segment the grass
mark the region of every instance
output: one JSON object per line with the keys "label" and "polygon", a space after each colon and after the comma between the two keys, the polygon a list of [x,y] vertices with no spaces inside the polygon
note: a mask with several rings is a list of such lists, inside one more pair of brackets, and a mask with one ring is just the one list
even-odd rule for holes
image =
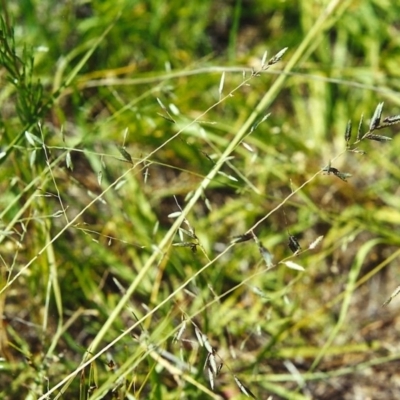
{"label": "grass", "polygon": [[339,1],[286,3],[253,1],[252,7],[239,0],[216,7],[214,2],[95,2],[79,4],[44,2],[3,7],[1,32],[0,151],[1,196],[0,379],[4,399],[203,398],[317,399],[366,397],[397,399],[400,389],[393,379],[400,355],[396,349],[396,329],[399,243],[398,180],[398,65],[400,56],[396,20],[400,7],[390,3]]}

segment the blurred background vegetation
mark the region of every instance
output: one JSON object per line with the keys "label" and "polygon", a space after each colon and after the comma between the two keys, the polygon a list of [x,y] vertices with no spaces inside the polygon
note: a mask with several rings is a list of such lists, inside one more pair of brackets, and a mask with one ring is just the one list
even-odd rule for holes
{"label": "blurred background vegetation", "polygon": [[[111,321],[94,354],[143,317],[143,323],[113,345],[72,380],[50,394],[65,398],[166,399],[241,398],[247,395],[262,399],[400,398],[397,302],[381,307],[399,284],[399,128],[395,125],[382,132],[391,142],[361,141],[354,152],[346,151],[344,135],[348,119],[353,123],[353,142],[361,116],[365,115],[361,131],[366,132],[377,104],[384,102],[383,117],[400,115],[400,3],[374,0],[316,1],[167,1],[159,0],[71,1],[26,0],[2,3],[0,86],[0,258],[1,262],[0,309],[0,385],[5,399],[35,399],[54,388],[89,355],[86,351],[103,326]],[[120,312],[109,319],[126,292],[175,220],[169,217],[185,204],[276,80],[321,16],[327,14],[327,21],[307,47],[264,114],[270,114],[234,152],[191,211],[173,243],[144,276]],[[227,250],[233,236],[242,235],[309,179],[309,183],[255,229],[258,238],[273,255],[274,268],[267,271],[255,241],[240,243]],[[249,81],[225,101],[202,114],[259,69],[265,50],[269,58],[288,46],[282,61]],[[213,384],[208,375],[209,353],[196,335],[196,329],[206,335],[223,366]],[[304,250],[321,235],[322,243],[292,259],[304,272],[277,263],[292,255],[287,242],[294,235]],[[352,175],[346,182],[331,174],[316,174],[331,161],[334,168]],[[149,155],[149,159],[133,168],[129,156],[134,163]],[[186,319],[186,330],[172,340]],[[213,260],[194,280],[193,275]],[[226,72],[221,94],[221,73]]]}

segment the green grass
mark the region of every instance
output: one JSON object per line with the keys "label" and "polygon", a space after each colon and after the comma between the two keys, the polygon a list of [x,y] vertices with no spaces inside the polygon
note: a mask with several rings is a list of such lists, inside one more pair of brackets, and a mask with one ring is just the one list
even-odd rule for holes
{"label": "green grass", "polygon": [[[398,210],[399,154],[398,125],[385,123],[385,118],[399,115],[399,80],[400,46],[396,21],[400,6],[390,2],[363,1],[288,2],[238,1],[217,5],[210,1],[193,2],[131,1],[81,3],[27,2],[2,7],[0,74],[0,262],[0,385],[4,399],[114,398],[119,399],[236,399],[248,397],[279,399],[354,398],[360,396],[399,398],[400,388],[390,378],[400,357],[395,344],[397,299],[382,308],[399,286],[398,262],[400,214]],[[297,239],[302,250],[293,255],[287,243]],[[349,119],[352,123],[351,137],[346,145],[345,132]],[[361,115],[365,116],[357,139],[357,131]],[[381,117],[377,104],[384,103]],[[377,122],[370,133],[371,120]]]}

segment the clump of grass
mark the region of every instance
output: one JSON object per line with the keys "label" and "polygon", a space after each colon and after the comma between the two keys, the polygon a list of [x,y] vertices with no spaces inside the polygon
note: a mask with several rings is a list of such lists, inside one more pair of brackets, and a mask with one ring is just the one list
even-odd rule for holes
{"label": "clump of grass", "polygon": [[[325,30],[337,28],[336,68],[340,68],[338,48],[347,49],[346,37],[354,34],[347,25],[341,27],[350,3],[331,1],[325,11],[304,8],[304,30],[288,31],[269,47],[277,50],[272,56],[262,49],[256,67],[214,67],[206,58],[199,67],[175,70],[171,65],[187,64],[188,55],[171,40],[161,53],[156,50],[167,36],[157,32],[176,13],[174,32],[187,32],[187,16],[200,12],[194,6],[157,8],[143,3],[118,10],[109,3],[91,5],[82,20],[75,19],[82,43],[75,42],[57,65],[53,79],[49,71],[39,84],[33,60],[18,55],[12,31],[3,21],[2,64],[15,60],[27,80],[19,88],[11,81],[1,98],[4,104],[20,104],[12,94],[20,91],[24,99],[13,117],[19,126],[4,125],[3,180],[1,251],[0,345],[7,395],[40,398],[71,396],[78,398],[202,398],[261,397],[263,392],[283,398],[301,399],[316,397],[326,381],[333,382],[339,376],[350,379],[367,367],[386,365],[399,358],[397,354],[380,355],[386,347],[381,338],[368,339],[370,314],[365,315],[365,285],[398,256],[398,250],[387,253],[398,242],[393,232],[393,181],[385,172],[397,174],[395,146],[390,146],[389,128],[399,121],[398,115],[384,117],[381,99],[372,115],[366,133],[361,119],[355,140],[349,119],[362,113],[350,99],[332,94],[336,102],[328,111],[329,91],[312,73],[326,73],[319,65],[327,56],[320,48],[330,48]],[[114,47],[112,38],[128,37],[129,28],[142,38],[148,15],[151,40],[136,53],[122,42]],[[188,49],[206,41],[202,21],[194,25]],[[230,60],[237,34],[241,8],[238,2],[230,38]],[[348,363],[340,354],[361,356],[362,360],[356,368]],[[271,22],[279,32],[279,11],[271,10]],[[380,304],[381,289],[370,296],[370,304]],[[363,104],[364,111],[377,106],[374,98]],[[376,201],[380,202],[370,217],[365,211]],[[140,17],[136,28],[131,28],[132,15]],[[300,66],[310,68],[303,74],[293,69]],[[188,38],[177,35],[177,43],[187,43]],[[354,316],[354,325],[346,327],[345,321]],[[350,102],[355,112],[344,112]],[[318,135],[311,132],[322,121]],[[340,81],[345,89],[352,83]],[[329,139],[325,127],[332,127]],[[10,77],[14,70],[4,67]],[[303,111],[309,105],[314,113]],[[261,13],[262,3],[254,7]]]}

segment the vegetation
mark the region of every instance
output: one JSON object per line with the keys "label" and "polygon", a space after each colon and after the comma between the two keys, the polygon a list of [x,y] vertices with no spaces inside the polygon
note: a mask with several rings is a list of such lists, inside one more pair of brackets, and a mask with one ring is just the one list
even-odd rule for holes
{"label": "vegetation", "polygon": [[396,330],[399,284],[399,132],[400,113],[399,78],[400,50],[398,17],[400,4],[370,0],[280,1],[133,1],[43,2],[2,3],[0,42],[0,278],[0,385],[3,399],[232,399],[247,398],[267,399],[400,398],[400,384],[394,379],[400,357]]}

